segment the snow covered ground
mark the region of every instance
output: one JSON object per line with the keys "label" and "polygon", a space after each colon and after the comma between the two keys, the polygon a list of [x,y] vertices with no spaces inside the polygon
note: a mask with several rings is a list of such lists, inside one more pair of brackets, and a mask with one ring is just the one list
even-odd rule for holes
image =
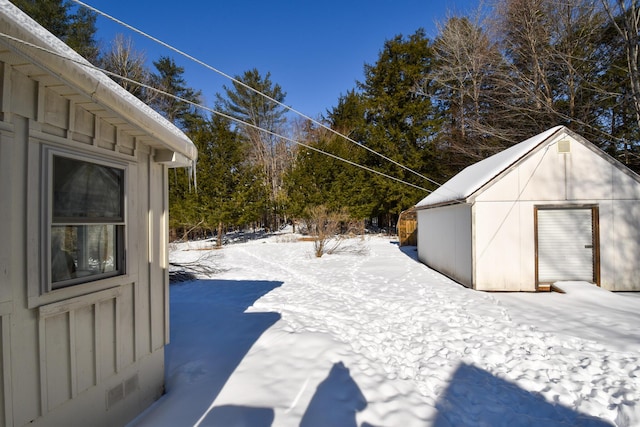
{"label": "snow covered ground", "polygon": [[640,299],[638,294],[613,294],[578,283],[565,283],[566,294],[492,294],[470,291],[417,262],[415,248],[399,248],[392,239],[377,236],[350,240],[345,252],[314,259],[311,242],[300,242],[292,233],[211,250],[211,242],[192,242],[175,246],[171,256],[175,262],[200,261],[219,271],[202,279],[171,285],[171,344],[166,348],[167,394],[131,424],[137,426],[365,427],[378,426],[640,426]]}

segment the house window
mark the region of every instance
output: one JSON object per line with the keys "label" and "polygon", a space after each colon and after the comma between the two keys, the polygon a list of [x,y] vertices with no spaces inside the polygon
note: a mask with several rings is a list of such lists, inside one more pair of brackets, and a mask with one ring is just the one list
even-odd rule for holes
{"label": "house window", "polygon": [[48,272],[49,290],[78,284],[108,277],[124,274],[124,229],[125,225],[124,204],[124,184],[125,172],[124,168],[113,165],[82,160],[56,154],[50,156],[51,184],[49,237],[50,247],[50,262]]}

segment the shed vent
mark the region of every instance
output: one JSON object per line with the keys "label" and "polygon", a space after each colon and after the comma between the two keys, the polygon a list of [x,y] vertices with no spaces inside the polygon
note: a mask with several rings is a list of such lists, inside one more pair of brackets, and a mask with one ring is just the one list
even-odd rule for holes
{"label": "shed vent", "polygon": [[571,144],[569,139],[565,139],[558,141],[557,146],[558,153],[562,154],[569,153],[570,153],[570,148]]}

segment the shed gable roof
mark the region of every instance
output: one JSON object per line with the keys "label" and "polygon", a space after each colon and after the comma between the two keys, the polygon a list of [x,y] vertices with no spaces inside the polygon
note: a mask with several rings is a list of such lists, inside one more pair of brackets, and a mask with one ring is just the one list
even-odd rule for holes
{"label": "shed gable roof", "polygon": [[516,163],[533,150],[548,141],[555,135],[568,129],[564,126],[556,126],[485,159],[469,166],[453,177],[418,203],[416,207],[420,208],[465,200],[491,181],[501,173]]}

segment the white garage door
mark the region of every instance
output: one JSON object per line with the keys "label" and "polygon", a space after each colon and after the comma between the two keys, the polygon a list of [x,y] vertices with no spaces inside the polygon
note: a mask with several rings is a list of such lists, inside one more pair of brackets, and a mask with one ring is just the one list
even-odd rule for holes
{"label": "white garage door", "polygon": [[592,209],[539,209],[537,213],[538,235],[538,283],[546,283],[564,280],[594,281],[594,274],[593,270],[594,262]]}

